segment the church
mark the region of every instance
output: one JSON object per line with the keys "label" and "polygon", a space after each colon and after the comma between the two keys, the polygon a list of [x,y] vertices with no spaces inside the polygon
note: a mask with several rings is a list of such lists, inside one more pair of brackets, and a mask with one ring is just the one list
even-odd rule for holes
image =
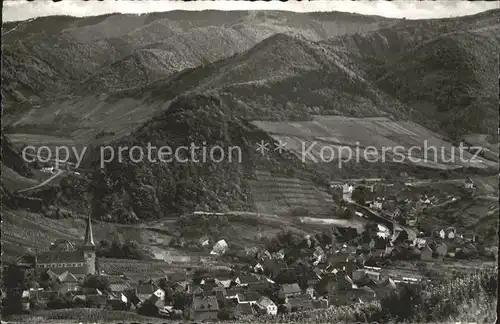
{"label": "church", "polygon": [[53,273],[58,275],[67,272],[71,274],[78,279],[80,279],[89,274],[96,274],[96,247],[94,241],[90,214],[89,215],[86,228],[83,246],[76,250],[68,240],[58,240],[53,243],[50,251],[46,251],[36,254],[34,261],[34,267],[40,271],[46,271],[50,270]]}

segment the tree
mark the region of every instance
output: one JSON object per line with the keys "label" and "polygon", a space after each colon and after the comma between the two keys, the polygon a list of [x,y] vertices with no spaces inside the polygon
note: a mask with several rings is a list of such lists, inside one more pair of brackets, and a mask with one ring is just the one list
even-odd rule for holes
{"label": "tree", "polygon": [[189,295],[184,292],[175,292],[173,295],[173,302],[172,304],[174,309],[184,310],[187,305],[190,305],[192,296]]}
{"label": "tree", "polygon": [[21,293],[24,288],[25,290],[24,273],[19,267],[12,264],[6,267],[2,273],[2,283],[5,290],[7,294],[6,299],[2,301],[6,307],[5,311],[9,313],[22,313],[21,297]]}
{"label": "tree", "polygon": [[87,275],[84,279],[82,286],[82,287],[87,288],[92,288],[97,289],[103,292],[108,292],[109,290],[109,283],[107,278],[103,276],[95,275]]}
{"label": "tree", "polygon": [[408,234],[406,230],[404,230],[400,232],[398,236],[394,242],[396,244],[404,243],[409,238]]}
{"label": "tree", "polygon": [[157,316],[158,314],[158,308],[151,302],[147,301],[141,305],[138,310],[138,314],[146,316]]}
{"label": "tree", "polygon": [[375,237],[378,231],[378,226],[377,224],[373,222],[370,222],[365,225],[365,229],[362,236],[362,243],[370,243],[371,239]]}
{"label": "tree", "polygon": [[218,316],[217,314],[219,320],[230,320],[234,318],[235,317],[234,312],[234,308],[231,308],[227,307],[229,308],[224,308],[220,310],[219,309]]}
{"label": "tree", "polygon": [[364,205],[368,199],[369,191],[364,185],[360,185],[355,188],[352,193],[352,199],[357,203],[361,205]]}
{"label": "tree", "polygon": [[382,299],[381,302],[382,309],[386,311],[389,316],[394,320],[398,322],[411,321],[416,314],[416,309],[422,302],[421,294],[419,288],[408,285],[404,285],[399,291],[392,293],[388,296]]}
{"label": "tree", "polygon": [[50,309],[56,309],[71,308],[74,306],[70,294],[65,295],[60,293],[56,293],[52,295],[47,303],[47,308]]}

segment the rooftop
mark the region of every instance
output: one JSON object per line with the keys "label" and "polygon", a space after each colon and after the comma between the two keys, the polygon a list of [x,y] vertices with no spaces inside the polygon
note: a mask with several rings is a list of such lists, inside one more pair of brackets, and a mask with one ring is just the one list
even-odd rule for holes
{"label": "rooftop", "polygon": [[296,283],[292,284],[284,284],[282,285],[282,289],[283,293],[288,294],[302,293],[301,292],[301,290],[298,284]]}
{"label": "rooftop", "polygon": [[219,306],[217,300],[218,299],[214,296],[200,297],[196,296],[193,298],[193,302],[192,304],[193,308],[196,312],[211,311],[217,311],[219,310]]}
{"label": "rooftop", "polygon": [[56,252],[48,251],[46,252],[42,252],[37,255],[37,263],[41,264],[54,263],[80,263],[85,261],[84,257],[82,253],[78,251],[62,251]]}

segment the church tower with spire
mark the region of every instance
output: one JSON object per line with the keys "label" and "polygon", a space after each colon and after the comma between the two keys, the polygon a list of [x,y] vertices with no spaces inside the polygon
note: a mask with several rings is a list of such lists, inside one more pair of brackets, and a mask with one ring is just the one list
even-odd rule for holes
{"label": "church tower with spire", "polygon": [[85,235],[83,247],[83,253],[85,262],[86,274],[96,274],[96,247],[94,241],[91,222],[91,216],[89,213],[88,220]]}

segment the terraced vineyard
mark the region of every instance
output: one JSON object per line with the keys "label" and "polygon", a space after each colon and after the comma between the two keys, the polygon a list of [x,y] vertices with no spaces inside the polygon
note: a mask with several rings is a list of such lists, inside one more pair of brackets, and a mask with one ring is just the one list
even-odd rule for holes
{"label": "terraced vineyard", "polygon": [[290,178],[275,176],[266,171],[256,171],[256,180],[248,180],[253,194],[253,198],[257,211],[265,213],[289,214],[294,210],[301,209],[306,210],[312,213],[324,214],[329,212],[333,206],[333,202],[329,193],[312,182],[313,181],[304,180],[292,177]]}
{"label": "terraced vineyard", "polygon": [[7,258],[10,256],[22,255],[28,248],[33,250],[37,249],[41,250],[48,249],[51,243],[58,239],[67,239],[71,241],[79,241],[83,232],[75,228],[71,228],[57,220],[53,220],[30,212],[19,210],[4,210],[2,220],[2,238],[1,236],[2,246],[3,258]]}

